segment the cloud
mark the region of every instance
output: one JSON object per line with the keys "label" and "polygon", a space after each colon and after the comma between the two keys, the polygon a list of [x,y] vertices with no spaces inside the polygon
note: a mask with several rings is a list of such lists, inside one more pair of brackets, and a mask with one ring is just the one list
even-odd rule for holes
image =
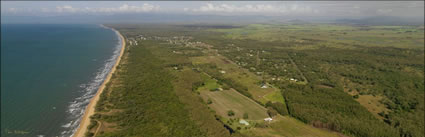
{"label": "cloud", "polygon": [[67,5],[63,5],[65,6],[58,6],[56,7],[56,11],[60,13],[63,12],[69,12],[74,13],[80,10],[79,8],[72,8],[74,7]]}
{"label": "cloud", "polygon": [[250,4],[238,6],[225,4],[219,4],[205,3],[207,4],[203,5],[198,8],[191,8],[193,9],[184,8],[184,11],[190,11],[196,13],[207,13],[228,14],[275,14],[273,15],[280,14],[300,14],[313,13],[317,13],[320,11],[316,10],[315,10],[308,6],[302,6],[294,4],[292,5],[281,5],[259,4]]}
{"label": "cloud", "polygon": [[15,8],[8,8],[8,12],[16,12],[18,10]]}
{"label": "cloud", "polygon": [[149,4],[146,3],[140,6],[139,6],[124,4],[122,6],[115,8],[87,8],[85,9],[92,12],[115,13],[135,13],[146,12],[157,11],[161,8],[158,6],[157,6],[150,4]]}
{"label": "cloud", "polygon": [[94,14],[101,13],[106,13],[110,14],[119,13],[138,13],[147,12],[158,11],[160,10],[160,6],[145,3],[141,5],[132,5],[124,4],[120,6],[116,7],[97,7],[95,8],[91,7],[77,8],[69,5],[57,6],[54,10],[47,8],[41,8],[39,9],[43,12],[56,13],[96,13]]}
{"label": "cloud", "polygon": [[14,14],[20,11],[22,9],[16,8],[10,7],[12,8],[9,8],[1,9],[2,14],[4,13],[2,12],[7,13]]}
{"label": "cloud", "polygon": [[387,14],[392,12],[394,10],[390,9],[378,9],[377,12],[379,14]]}

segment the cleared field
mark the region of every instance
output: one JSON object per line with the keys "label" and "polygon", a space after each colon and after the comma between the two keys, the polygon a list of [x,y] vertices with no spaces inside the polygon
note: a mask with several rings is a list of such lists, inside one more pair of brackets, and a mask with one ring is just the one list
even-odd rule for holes
{"label": "cleared field", "polygon": [[[380,119],[384,119],[384,117],[378,114],[382,112],[387,113],[391,111],[387,108],[386,108],[385,104],[382,103],[382,101],[386,99],[386,98],[380,95],[362,95],[355,89],[351,89],[351,91],[346,87],[344,90],[344,92],[348,93],[349,95],[353,96],[357,95],[359,97],[354,99],[358,102],[370,112],[377,118]],[[345,80],[348,86],[351,87],[355,87],[359,85],[354,84],[348,80],[344,79],[342,80]]]}
{"label": "cleared field", "polygon": [[273,102],[279,102],[283,104],[285,104],[284,99],[281,93],[277,90],[274,91],[265,95],[264,98],[265,100]]}
{"label": "cleared field", "polygon": [[242,133],[245,134],[249,136],[262,137],[283,137],[281,136],[290,137],[337,137],[341,136],[339,134],[335,132],[331,132],[326,130],[315,128],[309,125],[307,125],[293,118],[285,116],[280,116],[275,117],[273,121],[274,122],[269,123],[269,128],[252,128],[251,130],[247,130]]}
{"label": "cleared field", "polygon": [[261,103],[265,103],[268,101],[275,101],[279,102],[284,103],[284,100],[279,90],[278,89],[271,86],[269,86],[266,88],[261,88],[259,82],[261,81],[261,77],[258,76],[247,70],[240,67],[222,56],[202,56],[200,57],[195,57],[191,58],[193,64],[202,64],[209,63],[216,64],[219,68],[225,72],[223,75],[224,77],[233,79],[234,80],[239,83],[248,87],[248,92],[252,94],[254,99],[260,101]]}
{"label": "cleared field", "polygon": [[205,85],[199,88],[201,89],[198,90],[215,90],[219,88],[220,88],[220,86],[217,82],[217,80],[213,79],[212,79],[207,75],[203,73],[201,73],[201,77],[204,82]]}
{"label": "cleared field", "polygon": [[[232,89],[228,90],[210,92],[212,91],[201,91],[200,93],[203,99],[206,100],[210,99],[212,102],[212,104],[210,104],[210,107],[215,110],[218,115],[228,118],[242,118],[244,113],[248,113],[249,117],[248,119],[251,120],[261,120],[268,117],[267,112],[265,108],[246,97],[242,95],[236,91]],[[235,116],[230,117],[226,114],[229,110],[233,110],[235,112]]]}
{"label": "cleared field", "polygon": [[[252,127],[253,125],[248,129],[240,130],[242,134],[250,136],[269,137],[288,136],[293,137],[297,136],[306,137],[336,137],[339,135],[335,132],[331,132],[326,130],[315,128],[309,125],[303,123],[293,118],[279,115],[273,118],[273,122],[269,123],[266,123],[262,120],[267,117],[268,117],[266,108],[258,104],[249,98],[243,95],[232,89],[228,90],[218,91],[209,91],[208,87],[212,87],[212,85],[219,87],[220,85],[216,83],[217,81],[211,78],[205,74],[200,74],[204,82],[205,80],[205,85],[199,88],[201,97],[206,101],[211,100],[212,102],[209,106],[219,115],[227,119],[232,118],[242,118],[244,113],[248,113],[249,117],[247,120],[251,121],[255,123],[264,124],[268,126],[267,128]],[[275,92],[271,92],[267,94],[261,99],[265,99],[273,101],[283,102],[283,98],[280,93]],[[235,111],[235,116],[230,117],[226,114],[230,110]],[[242,125],[239,125],[236,120],[231,127],[246,127]]]}

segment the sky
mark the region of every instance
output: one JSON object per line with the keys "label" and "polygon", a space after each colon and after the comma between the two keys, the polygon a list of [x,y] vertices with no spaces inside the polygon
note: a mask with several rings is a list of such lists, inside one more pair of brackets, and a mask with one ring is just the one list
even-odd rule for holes
{"label": "sky", "polygon": [[136,14],[147,14],[151,13],[160,14],[200,15],[212,15],[235,16],[249,15],[272,16],[294,16],[337,17],[360,17],[383,16],[418,17],[424,17],[424,1],[407,1],[403,2],[391,1],[377,1],[373,2],[361,1],[335,1],[331,2],[321,1],[118,1],[44,1],[1,1],[1,16],[24,16],[47,17],[52,16],[105,15]]}

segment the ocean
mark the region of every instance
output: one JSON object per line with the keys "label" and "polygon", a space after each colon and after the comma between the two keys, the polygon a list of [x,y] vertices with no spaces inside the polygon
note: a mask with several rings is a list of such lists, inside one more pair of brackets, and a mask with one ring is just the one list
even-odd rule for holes
{"label": "ocean", "polygon": [[113,30],[94,24],[12,24],[1,24],[1,137],[28,136],[43,136],[47,137],[56,136],[71,136],[75,131],[86,106],[110,71],[118,56],[121,46],[119,36]]}

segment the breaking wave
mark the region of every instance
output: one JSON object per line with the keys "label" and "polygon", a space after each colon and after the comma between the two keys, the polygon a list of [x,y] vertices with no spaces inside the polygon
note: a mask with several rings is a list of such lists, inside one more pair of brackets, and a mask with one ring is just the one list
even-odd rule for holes
{"label": "breaking wave", "polygon": [[94,97],[98,89],[103,82],[106,78],[109,73],[116,62],[119,56],[122,44],[121,45],[122,41],[118,32],[110,28],[100,25],[100,27],[113,30],[117,36],[119,41],[118,44],[115,49],[112,56],[107,60],[105,62],[104,66],[97,71],[95,76],[90,82],[85,84],[81,84],[79,92],[83,94],[79,97],[75,98],[74,101],[70,102],[70,104],[67,111],[68,115],[69,115],[67,119],[70,120],[65,124],[61,126],[65,129],[61,132],[60,136],[63,137],[67,137],[71,136],[75,133],[78,128],[83,115],[84,115],[85,110],[90,101],[92,97]]}

